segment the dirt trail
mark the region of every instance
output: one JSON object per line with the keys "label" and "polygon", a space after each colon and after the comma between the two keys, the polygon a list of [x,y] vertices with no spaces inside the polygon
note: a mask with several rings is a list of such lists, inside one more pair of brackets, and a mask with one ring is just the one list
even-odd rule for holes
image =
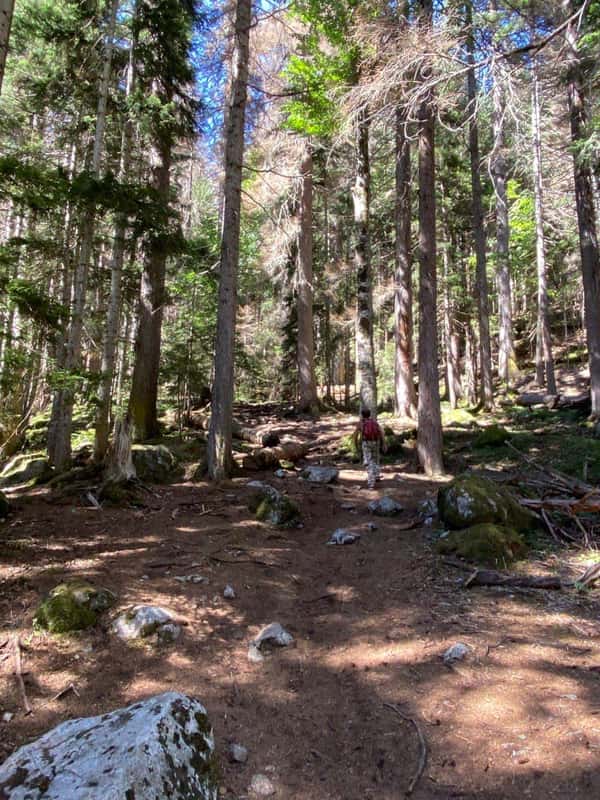
{"label": "dirt trail", "polygon": [[[394,520],[376,519],[377,531],[367,531],[367,501],[387,491],[404,504],[409,517],[421,500],[435,495],[437,485],[406,469],[408,463],[385,467],[377,492],[365,490],[363,470],[343,463],[337,486],[311,486],[296,478],[254,474],[289,492],[302,507],[304,528],[277,531],[255,521],[245,505],[247,476],[218,489],[206,483],[157,487],[147,509],[107,509],[100,511],[50,503],[42,491],[25,501],[2,529],[0,607],[1,711],[16,714],[8,723],[0,722],[0,759],[65,718],[100,713],[171,688],[198,696],[209,710],[222,758],[224,797],[243,798],[253,773],[267,773],[277,788],[276,797],[297,800],[395,800],[403,796],[418,764],[418,742],[413,727],[383,706],[393,702],[417,720],[428,742],[428,765],[413,795],[418,800],[434,798],[594,798],[600,796],[600,627],[596,599],[579,600],[554,592],[531,593],[457,588],[461,575],[439,565],[428,544],[428,528],[399,531]],[[31,634],[31,618],[41,595],[69,575],[90,577],[118,593],[119,606],[143,602],[162,603],[188,622],[182,639],[171,647],[127,646],[100,629],[71,638]],[[270,621],[279,621],[295,636],[296,646],[275,653],[258,666],[247,660],[247,642]],[[6,640],[20,634],[32,714],[24,717]],[[323,447],[349,427],[350,419],[324,418],[318,428],[290,423],[290,432],[318,438]],[[337,526],[362,530],[360,543],[345,547],[325,547],[325,541]],[[471,656],[450,670],[440,657],[457,640],[471,645]],[[229,764],[225,753],[231,740],[249,748],[248,764]],[[207,576],[209,585],[181,584],[174,577],[192,572]],[[72,681],[80,694],[51,699]],[[238,597],[226,601],[222,595],[225,584],[232,583]],[[310,457],[330,461],[325,448]]]}

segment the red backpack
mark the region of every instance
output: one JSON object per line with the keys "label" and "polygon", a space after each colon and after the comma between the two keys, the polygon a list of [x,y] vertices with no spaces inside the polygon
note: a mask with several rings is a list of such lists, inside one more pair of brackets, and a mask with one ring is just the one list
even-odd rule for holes
{"label": "red backpack", "polygon": [[362,420],[362,434],[363,440],[368,441],[377,441],[380,437],[380,429],[378,424],[374,419],[369,418]]}

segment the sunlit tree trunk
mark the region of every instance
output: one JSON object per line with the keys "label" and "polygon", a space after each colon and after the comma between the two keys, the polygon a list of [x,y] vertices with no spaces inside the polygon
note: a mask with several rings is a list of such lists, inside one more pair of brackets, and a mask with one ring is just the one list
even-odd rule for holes
{"label": "sunlit tree trunk", "polygon": [[299,401],[299,410],[315,414],[318,410],[318,406],[314,367],[313,295],[313,236],[312,232],[313,182],[313,162],[311,144],[307,140],[300,168],[301,184],[299,211],[299,229],[297,255],[297,322],[298,326],[297,349]]}
{"label": "sunlit tree trunk", "polygon": [[[418,359],[419,375],[417,448],[420,464],[427,475],[443,473],[441,411],[440,406],[438,361],[436,244],[435,157],[435,124],[432,95],[428,93],[419,107],[419,127],[418,136],[419,158],[419,330]],[[432,23],[432,0],[421,0],[424,26],[430,27]],[[422,81],[427,82],[431,71],[425,67],[422,71]]]}
{"label": "sunlit tree trunk", "polygon": [[375,417],[377,412],[377,393],[375,371],[373,336],[372,279],[369,224],[370,196],[369,125],[367,109],[361,109],[356,127],[356,170],[355,181],[352,192],[354,211],[355,235],[354,260],[357,279],[357,305],[356,338],[357,367],[361,408],[368,408]]}
{"label": "sunlit tree trunk", "polygon": [[232,451],[232,421],[234,390],[234,354],[240,226],[242,168],[244,148],[244,126],[248,79],[249,39],[252,5],[251,0],[237,0],[234,39],[234,51],[225,145],[225,176],[223,226],[221,247],[219,297],[215,354],[214,382],[212,396],[212,407],[208,444],[208,460],[209,474],[213,480],[221,480],[229,475],[233,466]]}
{"label": "sunlit tree trunk", "polygon": [[536,357],[536,380],[539,387],[546,386],[549,394],[556,394],[556,389],[549,320],[549,310],[544,233],[544,207],[541,136],[539,81],[537,60],[534,57],[532,68],[532,140],[535,210],[537,281],[538,279],[537,298],[538,303],[537,316]]}
{"label": "sunlit tree trunk", "polygon": [[[586,102],[583,85],[580,56],[578,46],[578,34],[575,22],[571,22],[567,30],[567,83],[571,138],[574,154],[574,179],[584,293],[585,318],[590,374],[591,402],[591,413],[596,417],[600,416],[600,259],[594,207],[593,192],[590,168],[580,156],[580,147],[586,136]],[[572,1],[563,3],[568,14],[574,14],[575,5]]]}
{"label": "sunlit tree trunk", "polygon": [[9,42],[14,6],[14,0],[0,0],[0,92],[1,92],[4,74]]}

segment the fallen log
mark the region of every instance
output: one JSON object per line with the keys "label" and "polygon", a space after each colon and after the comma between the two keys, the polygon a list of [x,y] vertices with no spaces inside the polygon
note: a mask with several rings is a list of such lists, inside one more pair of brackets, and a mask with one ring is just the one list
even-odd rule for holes
{"label": "fallen log", "polygon": [[529,392],[530,393],[523,393],[516,398],[516,404],[525,407],[545,406],[546,407],[552,409],[556,407],[559,401],[559,396],[555,394],[549,394]]}
{"label": "fallen log", "polygon": [[557,511],[572,515],[580,513],[596,513],[600,512],[600,494],[595,493],[579,498],[548,497],[543,499],[528,499],[524,498],[520,500],[520,504],[527,508]]}
{"label": "fallen log", "polygon": [[470,588],[474,586],[502,586],[548,590],[559,590],[574,584],[568,582],[564,582],[556,576],[533,576],[502,573],[494,570],[475,568],[460,561],[450,558],[443,558],[443,563],[447,565],[470,573],[463,583],[461,588]]}

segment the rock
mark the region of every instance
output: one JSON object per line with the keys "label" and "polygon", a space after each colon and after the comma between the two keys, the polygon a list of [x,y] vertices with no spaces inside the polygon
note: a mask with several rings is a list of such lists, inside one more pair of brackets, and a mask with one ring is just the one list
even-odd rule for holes
{"label": "rock", "polygon": [[225,586],[223,593],[223,597],[227,599],[233,599],[237,596],[236,595],[235,591],[232,586],[228,584],[228,585]]}
{"label": "rock", "polygon": [[199,701],[176,692],[167,692],[101,716],[75,719],[62,723],[34,742],[19,749],[0,766],[0,796],[5,800],[119,800],[139,800],[158,797],[173,800],[218,800],[218,771],[214,748],[214,737],[205,709]]}
{"label": "rock", "polygon": [[365,528],[370,531],[374,531],[378,530],[378,526],[374,523],[370,522],[369,523],[365,523]]}
{"label": "rock", "polygon": [[175,580],[181,583],[189,583],[200,584],[207,583],[210,581],[207,577],[196,574],[190,574],[188,575],[178,576],[174,576]]}
{"label": "rock", "polygon": [[340,528],[335,530],[327,542],[328,545],[345,545],[354,543],[360,539],[360,534],[350,532]]}
{"label": "rock", "polygon": [[10,510],[10,506],[9,502],[4,494],[0,490],[0,519],[4,518],[9,515]]}
{"label": "rock", "polygon": [[251,481],[247,485],[253,492],[248,505],[259,520],[267,522],[273,525],[290,527],[298,523],[300,516],[299,508],[289,497],[268,484],[258,481]]}
{"label": "rock", "polygon": [[26,454],[22,454],[14,457],[7,463],[0,473],[0,487],[7,487],[18,486],[28,484],[33,485],[44,482],[52,478],[54,471],[46,459],[34,457]]}
{"label": "rock", "polygon": [[510,433],[504,428],[497,424],[492,424],[482,429],[475,439],[472,445],[476,448],[493,447],[502,447],[506,441],[511,438]]}
{"label": "rock", "polygon": [[236,763],[246,763],[248,758],[248,752],[247,748],[242,745],[233,742],[230,743],[228,753],[230,761]]}
{"label": "rock", "polygon": [[388,496],[384,496],[372,501],[368,505],[369,512],[375,515],[388,517],[396,515],[403,511],[403,506],[393,498]]}
{"label": "rock", "polygon": [[344,503],[339,507],[343,510],[350,511],[354,511],[356,507],[354,504],[348,503]]}
{"label": "rock", "polygon": [[441,520],[452,528],[459,529],[483,523],[493,523],[506,526],[518,531],[528,531],[538,526],[535,516],[521,506],[509,491],[488,479],[474,475],[466,474],[455,479],[448,485],[438,491],[438,509]]}
{"label": "rock", "polygon": [[177,461],[172,452],[164,444],[133,444],[132,449],[132,459],[136,470],[137,476],[141,481],[149,483],[166,483],[175,477],[177,469]]}
{"label": "rock", "polygon": [[250,647],[254,648],[258,651],[275,647],[286,647],[292,644],[294,640],[292,635],[288,632],[277,622],[273,622],[261,630],[256,638],[251,642]]}
{"label": "rock", "polygon": [[451,664],[457,661],[463,660],[468,655],[471,650],[470,646],[460,642],[457,642],[447,649],[443,656],[443,660],[445,664]]}
{"label": "rock", "polygon": [[[147,638],[156,632],[159,641],[163,642],[172,641],[180,636],[181,631],[180,626],[176,624],[171,613],[160,606],[144,605],[139,605],[131,608],[122,613],[113,623],[111,630],[122,639],[127,640]],[[161,633],[162,627],[167,627],[166,633]],[[174,627],[180,630],[175,632]]]}
{"label": "rock", "polygon": [[315,466],[307,466],[301,473],[302,478],[312,483],[327,484],[335,482],[338,478],[339,472],[337,468],[330,466]]}
{"label": "rock", "polygon": [[252,777],[249,789],[250,792],[259,797],[267,797],[272,796],[275,792],[275,788],[272,782],[266,775],[260,774],[256,774]]}
{"label": "rock", "polygon": [[34,617],[34,626],[47,630],[52,633],[65,633],[88,628],[96,624],[100,613],[111,607],[115,601],[115,594],[104,588],[98,588],[87,582],[78,580],[73,580],[57,585],[41,603]]}
{"label": "rock", "polygon": [[436,515],[438,510],[436,500],[429,498],[422,501],[418,504],[417,509],[419,516],[423,519],[427,519],[432,517]]}
{"label": "rock", "polygon": [[13,713],[9,712],[4,712],[2,715],[2,720],[4,723],[8,723],[13,719],[14,715]]}
{"label": "rock", "polygon": [[439,540],[436,546],[438,551],[443,554],[450,553],[456,553],[466,559],[482,565],[494,567],[502,567],[526,553],[527,546],[521,534],[510,528],[489,523],[483,523],[458,531],[453,531],[443,538]]}
{"label": "rock", "polygon": [[286,477],[286,471],[283,469],[277,469],[274,474],[275,476],[276,477],[281,479]]}
{"label": "rock", "polygon": [[157,641],[161,644],[170,644],[177,640],[181,634],[181,627],[175,623],[166,623],[159,626],[157,630]]}
{"label": "rock", "polygon": [[264,657],[258,648],[255,644],[251,643],[248,648],[248,652],[247,656],[249,661],[252,663],[260,663],[264,661]]}

